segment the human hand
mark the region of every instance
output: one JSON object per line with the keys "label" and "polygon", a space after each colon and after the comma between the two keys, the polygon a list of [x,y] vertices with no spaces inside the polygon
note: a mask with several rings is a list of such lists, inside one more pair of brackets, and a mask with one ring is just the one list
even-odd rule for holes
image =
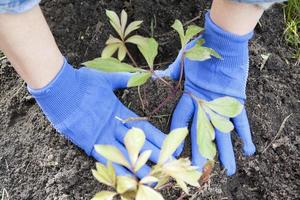
{"label": "human hand", "polygon": [[[252,32],[243,36],[234,35],[219,28],[210,18],[208,12],[205,22],[205,33],[201,36],[205,41],[204,46],[208,47],[213,49],[221,55],[223,59],[212,58],[205,61],[193,61],[188,59],[184,59],[184,73],[185,77],[184,88],[184,92],[173,114],[171,125],[171,130],[181,127],[186,127],[192,118],[191,134],[192,158],[193,165],[199,166],[202,170],[207,160],[199,151],[197,140],[197,119],[198,105],[192,96],[209,101],[221,97],[228,96],[236,98],[244,105],[246,97],[245,91],[248,72],[248,64],[249,60],[248,51],[248,40],[253,36]],[[233,175],[236,170],[236,165],[230,133],[223,133],[215,128],[215,140],[217,147],[220,161],[227,170],[227,175]],[[240,137],[243,143],[243,150],[245,155],[252,155],[255,151],[255,147],[252,141],[248,119],[245,108],[239,115],[231,119],[234,125],[236,131]],[[158,76],[168,76],[177,81],[180,75],[180,67],[182,51],[181,51],[175,61],[165,71],[155,71]],[[199,38],[199,37],[187,45],[186,49],[191,48]]]}
{"label": "human hand", "polygon": [[[125,155],[127,155],[123,139],[128,130],[133,127],[141,128],[145,132],[146,140],[142,150],[153,150],[149,160],[154,162],[158,161],[159,152],[165,135],[146,121],[134,121],[123,123],[116,118],[125,119],[139,117],[123,105],[114,94],[113,90],[126,87],[128,80],[132,75],[129,73],[107,73],[98,71],[84,67],[79,69],[75,69],[65,60],[62,68],[56,77],[46,86],[42,89],[36,90],[28,88],[29,92],[33,95],[46,116],[56,129],[75,144],[84,150],[89,155],[91,155],[100,162],[106,163],[105,159],[94,150],[94,144],[114,145]],[[114,166],[118,175],[128,175],[131,171],[114,163]],[[137,175],[141,178],[148,174],[150,167],[146,165],[138,171]]]}

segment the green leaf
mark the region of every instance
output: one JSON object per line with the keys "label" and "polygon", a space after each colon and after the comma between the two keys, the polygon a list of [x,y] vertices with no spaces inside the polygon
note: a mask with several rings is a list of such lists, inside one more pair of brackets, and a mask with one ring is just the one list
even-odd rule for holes
{"label": "green leaf", "polygon": [[205,47],[201,46],[196,43],[193,47],[185,52],[185,56],[191,60],[202,61],[206,60],[211,58],[211,53],[210,48]]}
{"label": "green leaf", "polygon": [[143,21],[134,21],[130,23],[127,27],[125,31],[124,37],[126,37],[132,32],[135,30],[139,29],[141,24]]}
{"label": "green leaf", "polygon": [[145,136],[144,131],[138,128],[131,128],[126,134],[124,138],[124,143],[129,155],[130,160],[132,164],[132,166],[135,166],[136,163],[138,158],[139,153],[145,142]]}
{"label": "green leaf", "polygon": [[102,191],[95,194],[95,196],[90,200],[113,200],[113,197],[118,193],[107,191]]}
{"label": "green leaf", "polygon": [[195,36],[199,33],[204,30],[204,29],[198,26],[194,25],[189,25],[191,26],[188,26],[186,31],[185,38],[185,43],[187,43]]}
{"label": "green leaf", "polygon": [[119,149],[113,146],[109,145],[95,145],[95,148],[96,152],[105,158],[110,161],[124,166],[128,168],[130,168],[130,166],[128,162]]}
{"label": "green leaf", "polygon": [[143,43],[137,44],[138,48],[144,57],[147,62],[147,63],[151,70],[153,68],[153,64],[156,56],[157,56],[158,52],[158,44],[154,38],[145,38]]}
{"label": "green leaf", "polygon": [[149,158],[152,152],[151,150],[147,150],[142,153],[140,155],[135,164],[134,168],[134,172],[137,172],[141,167],[145,165]]}
{"label": "green leaf", "polygon": [[207,50],[209,50],[211,55],[219,59],[223,58],[221,56],[221,55],[214,50],[210,48]]}
{"label": "green leaf", "polygon": [[171,158],[173,153],[175,152],[178,147],[184,140],[188,133],[188,129],[186,127],[184,128],[178,128],[171,131],[166,137],[163,143],[160,154],[158,162],[158,164],[162,164],[166,162],[167,160]]}
{"label": "green leaf", "polygon": [[126,26],[127,22],[127,18],[128,18],[127,14],[124,9],[123,11],[122,9],[121,14],[121,25],[122,33],[124,33]]}
{"label": "green leaf", "polygon": [[202,156],[210,160],[213,160],[216,154],[216,147],[213,141],[215,137],[215,133],[213,128],[204,111],[200,103],[198,103],[197,123],[197,145],[198,143],[199,150]]}
{"label": "green leaf", "polygon": [[118,33],[121,38],[123,37],[122,32],[122,30],[119,17],[118,16],[115,12],[110,10],[106,10],[106,14],[110,21],[110,23],[113,27],[117,33]]}
{"label": "green leaf", "polygon": [[137,196],[136,195],[136,200],[164,200],[161,194],[156,191],[150,187],[144,185],[140,185],[138,189]]}
{"label": "green leaf", "polygon": [[110,58],[117,50],[122,44],[120,43],[114,43],[107,45],[103,50],[101,54],[101,57],[104,58]]}
{"label": "green leaf", "polygon": [[140,180],[141,185],[142,184],[151,184],[159,181],[158,180],[156,177],[152,176],[147,176],[143,178]]}
{"label": "green leaf", "polygon": [[110,45],[108,44],[122,43],[122,41],[120,39],[116,38],[111,35],[109,35],[109,39],[107,40],[105,44]]}
{"label": "green leaf", "polygon": [[185,40],[185,36],[183,26],[181,22],[177,19],[176,19],[174,23],[171,27],[175,30],[176,30],[179,35],[181,42],[181,47],[183,48],[186,44],[187,42]]}
{"label": "green leaf", "polygon": [[121,45],[118,51],[118,58],[120,61],[124,60],[124,59],[126,55],[126,49],[125,45]]}
{"label": "green leaf", "polygon": [[118,176],[117,179],[117,192],[120,194],[122,194],[129,191],[133,191],[137,190],[137,181],[133,178],[129,176]]}
{"label": "green leaf", "polygon": [[139,35],[134,35],[132,36],[125,41],[131,43],[138,45],[138,48],[144,57],[146,59],[147,63],[151,69],[153,68],[153,64],[154,60],[157,55],[158,51],[158,44],[154,38],[149,38],[143,37]]}
{"label": "green leaf", "polygon": [[213,100],[214,101],[206,102],[205,101],[205,105],[217,113],[227,117],[235,117],[241,113],[243,108],[243,106],[237,99],[230,97],[225,96],[225,97],[218,98]]}
{"label": "green leaf", "polygon": [[86,67],[92,68],[106,72],[137,72],[142,70],[140,69],[139,69],[125,63],[121,63],[118,59],[114,58],[97,58],[90,61],[84,62],[83,65],[88,66]]}
{"label": "green leaf", "polygon": [[205,110],[207,114],[209,114],[211,122],[212,122],[213,126],[219,130],[220,131],[224,133],[230,133],[234,128],[233,124],[232,123],[229,119],[224,117],[217,114],[207,107],[205,107]]}
{"label": "green leaf", "polygon": [[142,85],[151,77],[151,73],[147,72],[143,73],[138,73],[132,76],[129,80],[127,84],[127,87],[133,87]]}

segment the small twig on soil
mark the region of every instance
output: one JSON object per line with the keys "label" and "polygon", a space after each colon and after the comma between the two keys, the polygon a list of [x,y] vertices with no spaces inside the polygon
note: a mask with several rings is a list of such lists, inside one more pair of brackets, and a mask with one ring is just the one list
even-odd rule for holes
{"label": "small twig on soil", "polygon": [[25,81],[21,81],[24,82],[22,84],[17,90],[10,98],[11,101],[17,94],[18,96],[18,94],[24,86],[25,85]]}
{"label": "small twig on soil", "polygon": [[262,154],[268,149],[277,138],[280,134],[285,126],[285,124],[290,117],[291,116],[294,114],[292,113],[290,114],[286,117],[285,118],[282,123],[277,133],[270,143],[265,148],[262,152]]}
{"label": "small twig on soil", "polygon": [[140,86],[138,86],[138,95],[142,106],[142,110],[145,111],[145,107],[144,103],[140,90]]}
{"label": "small twig on soil", "polygon": [[152,75],[156,77],[156,78],[164,83],[173,90],[174,90],[174,87],[164,79],[158,76],[158,75],[153,72]]}
{"label": "small twig on soil", "polygon": [[185,194],[187,193],[182,192],[181,195],[177,200],[182,200],[189,195]]}
{"label": "small twig on soil", "polygon": [[4,187],[2,191],[2,196],[1,200],[5,200],[5,195],[7,198],[7,200],[9,200],[9,195],[6,189]]}
{"label": "small twig on soil", "polygon": [[157,189],[157,191],[161,191],[161,190],[173,187],[175,185],[173,183],[169,182],[170,183],[165,183],[167,184],[163,185]]}
{"label": "small twig on soil", "polygon": [[8,172],[9,170],[9,166],[7,160],[5,158],[5,162],[7,170]]}

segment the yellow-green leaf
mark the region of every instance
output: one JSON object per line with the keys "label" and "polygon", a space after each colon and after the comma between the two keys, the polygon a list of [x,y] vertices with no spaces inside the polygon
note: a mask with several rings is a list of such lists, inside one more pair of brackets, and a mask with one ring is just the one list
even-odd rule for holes
{"label": "yellow-green leaf", "polygon": [[184,181],[183,181],[180,179],[176,179],[175,178],[176,182],[181,189],[187,194],[189,194],[189,191],[187,186]]}
{"label": "yellow-green leaf", "polygon": [[126,192],[120,195],[121,199],[122,200],[135,200],[136,195],[137,191],[130,191]]}
{"label": "yellow-green leaf", "polygon": [[122,33],[124,33],[126,26],[127,22],[127,18],[128,18],[127,14],[124,9],[123,11],[122,9],[121,16],[121,23]]}
{"label": "yellow-green leaf", "polygon": [[213,100],[214,101],[206,102],[204,104],[214,111],[222,115],[229,117],[235,117],[241,113],[243,108],[243,106],[237,99],[230,97],[225,96],[225,97],[218,98]]}
{"label": "yellow-green leaf", "polygon": [[96,165],[97,172],[96,170],[92,170],[92,173],[95,178],[100,182],[106,185],[113,187],[115,187],[116,178],[115,173],[113,168],[111,169],[112,166],[110,166],[111,164],[111,162],[108,162],[108,164],[106,168],[103,164],[97,162]]}
{"label": "yellow-green leaf", "polygon": [[186,183],[195,187],[199,187],[200,186],[198,181],[200,178],[202,174],[202,173],[195,169],[191,170],[184,170],[184,169],[178,172],[177,173],[174,177],[174,178],[179,179]]}
{"label": "yellow-green leaf", "polygon": [[101,57],[104,58],[109,58],[116,52],[118,48],[122,46],[122,44],[120,43],[111,43],[113,44],[108,44],[103,50],[101,54]]}
{"label": "yellow-green leaf", "polygon": [[147,63],[151,70],[153,68],[153,64],[156,56],[157,56],[158,52],[158,45],[157,41],[153,38],[144,38],[144,42],[141,43],[137,45],[139,50],[142,54],[147,62]]}
{"label": "yellow-green leaf", "polygon": [[114,58],[97,58],[90,61],[84,62],[83,65],[87,66],[87,67],[96,69],[101,71],[108,72],[137,72],[142,70],[138,68],[136,68],[128,64],[120,62],[118,59]]}
{"label": "yellow-green leaf", "polygon": [[113,166],[111,161],[108,161],[107,164],[107,173],[109,176],[112,182],[113,186],[114,188],[116,184],[116,175],[115,170]]}
{"label": "yellow-green leaf", "polygon": [[233,124],[232,123],[229,119],[217,114],[210,109],[211,108],[205,107],[205,110],[207,114],[209,114],[211,122],[212,122],[213,126],[219,130],[220,131],[224,133],[230,133],[234,128]]}
{"label": "yellow-green leaf", "polygon": [[136,200],[164,200],[161,194],[156,191],[150,187],[144,185],[140,185],[138,189],[137,196],[136,195]]}
{"label": "yellow-green leaf", "polygon": [[115,12],[110,10],[106,10],[106,14],[110,21],[110,23],[118,34],[119,34],[119,35],[122,39],[122,31],[119,17],[118,16]]}
{"label": "yellow-green leaf", "polygon": [[144,144],[145,140],[145,136],[144,131],[138,128],[131,128],[126,134],[124,138],[124,143],[129,155],[129,156],[132,166],[135,166],[136,163],[138,158],[139,153]]}
{"label": "yellow-green leaf", "polygon": [[155,189],[158,189],[162,186],[166,184],[169,180],[170,179],[169,176],[163,176],[165,177],[160,177],[158,182],[155,187]]}
{"label": "yellow-green leaf", "polygon": [[96,152],[105,158],[110,161],[124,166],[128,168],[130,168],[130,166],[128,162],[122,153],[119,149],[113,146],[109,145],[95,145],[95,148]]}
{"label": "yellow-green leaf", "polygon": [[133,87],[142,85],[151,77],[151,73],[147,72],[143,73],[138,73],[132,76],[129,80],[127,84],[127,87]]}
{"label": "yellow-green leaf", "polygon": [[141,153],[136,162],[134,167],[134,171],[137,172],[141,167],[145,165],[149,158],[152,152],[152,150],[148,150],[144,151],[143,153]]}
{"label": "yellow-green leaf", "polygon": [[196,43],[193,47],[185,52],[185,56],[191,60],[202,61],[206,60],[211,58],[211,53],[210,48],[204,47],[197,44]]}
{"label": "yellow-green leaf", "polygon": [[176,19],[174,23],[171,27],[175,30],[176,30],[179,35],[181,43],[181,47],[183,48],[186,44],[184,31],[182,23],[177,19]]}
{"label": "yellow-green leaf", "polygon": [[125,45],[121,45],[118,51],[118,58],[120,61],[124,60],[124,59],[126,55],[126,49]]}
{"label": "yellow-green leaf", "polygon": [[149,184],[153,183],[158,182],[158,179],[156,177],[152,176],[147,176],[143,178],[140,180],[141,185],[142,184]]}
{"label": "yellow-green leaf", "polygon": [[117,176],[117,192],[120,194],[122,194],[129,191],[136,191],[137,189],[137,182],[133,177],[127,176]]}
{"label": "yellow-green leaf", "polygon": [[108,44],[122,43],[122,41],[120,39],[116,38],[111,35],[110,35],[108,40],[107,40],[105,44],[110,45]]}
{"label": "yellow-green leaf", "polygon": [[139,29],[141,24],[143,21],[133,21],[135,22],[131,22],[127,27],[125,31],[124,37],[126,37],[132,32],[135,30]]}
{"label": "yellow-green leaf", "polygon": [[216,149],[215,145],[213,141],[215,137],[215,133],[214,129],[206,115],[200,103],[198,103],[197,123],[197,142],[199,149],[200,152],[202,156],[210,160],[213,160],[216,154]]}
{"label": "yellow-green leaf", "polygon": [[130,37],[125,41],[131,43],[138,45],[143,45],[143,43],[145,43],[146,38],[142,36],[138,35],[134,35]]}
{"label": "yellow-green leaf", "polygon": [[163,143],[160,154],[159,158],[158,163],[161,164],[165,163],[168,159],[170,159],[172,155],[176,150],[178,147],[184,140],[188,133],[188,129],[186,127],[184,128],[178,128],[173,130],[168,134]]}
{"label": "yellow-green leaf", "polygon": [[112,200],[113,198],[116,194],[115,192],[106,191],[102,191],[95,194],[95,196],[90,200]]}
{"label": "yellow-green leaf", "polygon": [[195,36],[199,33],[204,30],[204,29],[198,26],[194,25],[189,25],[191,26],[188,26],[186,31],[185,38],[185,42],[187,43]]}

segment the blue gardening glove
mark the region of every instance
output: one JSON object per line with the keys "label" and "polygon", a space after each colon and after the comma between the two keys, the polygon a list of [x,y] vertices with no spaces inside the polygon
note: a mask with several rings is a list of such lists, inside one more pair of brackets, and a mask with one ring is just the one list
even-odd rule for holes
{"label": "blue gardening glove", "polygon": [[[37,90],[28,88],[29,92],[32,94],[47,117],[57,130],[86,152],[86,154],[91,155],[99,161],[106,164],[106,160],[95,151],[94,146],[96,144],[115,145],[122,153],[128,157],[126,150],[123,144],[123,139],[128,130],[133,127],[141,128],[145,133],[146,137],[146,141],[142,150],[152,150],[150,160],[154,162],[158,161],[159,152],[165,135],[146,121],[134,121],[124,124],[115,117],[126,119],[132,117],[139,117],[128,109],[118,100],[113,91],[116,89],[126,87],[128,80],[132,74],[128,73],[109,73],[101,72],[86,68],[75,69],[65,60],[62,68],[56,77],[48,85],[41,89]],[[122,175],[131,174],[128,170],[118,165],[114,164],[117,174]],[[148,174],[150,167],[146,165],[138,171],[137,175],[141,178]]]}
{"label": "blue gardening glove", "polygon": [[[211,48],[218,52],[222,57],[222,59],[213,58],[202,62],[185,59],[185,66],[184,71],[185,77],[184,92],[174,112],[171,124],[171,129],[188,126],[189,121],[192,119],[191,133],[192,159],[193,164],[202,169],[207,160],[199,153],[197,142],[197,104],[193,98],[188,94],[190,93],[197,97],[208,101],[225,96],[230,96],[238,99],[243,105],[246,97],[245,92],[248,70],[248,40],[253,36],[252,32],[246,35],[240,36],[232,34],[223,30],[215,24],[210,18],[208,12],[205,17],[205,32],[201,37],[206,40],[204,46]],[[227,133],[223,133],[215,129],[216,136],[215,139],[218,151],[220,161],[227,170],[227,175],[233,175],[236,170],[236,165],[231,138],[231,134]],[[242,140],[244,153],[246,155],[252,155],[255,151],[255,147],[252,141],[247,115],[244,109],[240,115],[232,119],[236,131]],[[168,76],[177,81],[180,74],[181,51],[175,61],[167,70],[155,72],[160,76]],[[188,44],[186,48],[191,48],[199,38],[197,38]]]}

